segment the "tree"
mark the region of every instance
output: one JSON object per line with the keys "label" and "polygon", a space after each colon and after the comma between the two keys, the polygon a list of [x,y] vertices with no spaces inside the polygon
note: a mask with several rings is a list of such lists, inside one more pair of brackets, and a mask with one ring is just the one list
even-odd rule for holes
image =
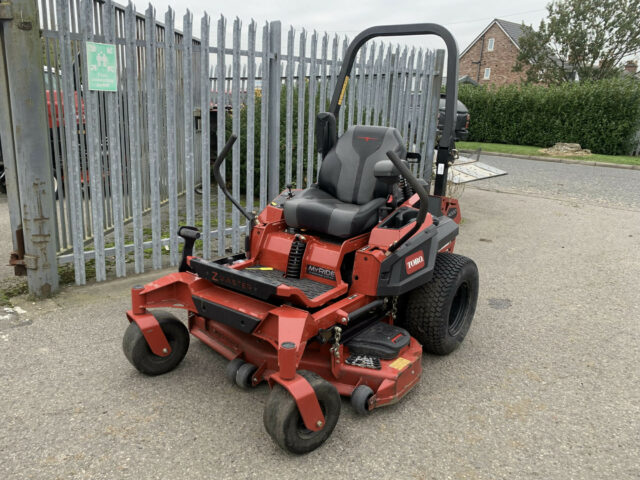
{"label": "tree", "polygon": [[540,23],[538,31],[529,26],[523,26],[524,34],[519,40],[520,50],[514,70],[526,72],[526,81],[554,84],[572,80],[576,73],[581,80],[610,78],[619,74],[624,59],[640,52],[640,0],[558,0],[547,5],[548,18]]}

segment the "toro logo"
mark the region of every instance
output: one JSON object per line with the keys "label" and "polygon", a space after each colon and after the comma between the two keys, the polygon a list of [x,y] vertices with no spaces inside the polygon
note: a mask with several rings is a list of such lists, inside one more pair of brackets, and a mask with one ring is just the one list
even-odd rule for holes
{"label": "toro logo", "polygon": [[424,267],[425,265],[424,255],[422,249],[409,256],[405,258],[406,271],[409,275],[420,269]]}

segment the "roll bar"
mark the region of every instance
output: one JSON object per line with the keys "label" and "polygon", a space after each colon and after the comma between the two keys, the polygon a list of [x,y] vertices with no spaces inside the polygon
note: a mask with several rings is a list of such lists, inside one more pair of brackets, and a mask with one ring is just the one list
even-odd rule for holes
{"label": "roll bar", "polygon": [[350,73],[358,51],[365,42],[373,38],[383,36],[434,35],[438,36],[444,40],[447,50],[447,71],[445,115],[443,131],[438,146],[436,177],[434,189],[434,194],[440,196],[445,195],[448,169],[449,164],[453,162],[454,135],[457,101],[458,55],[458,48],[454,37],[446,28],[438,24],[430,23],[420,23],[416,24],[388,25],[370,27],[357,35],[347,49],[331,100],[330,111],[337,118],[346,92]]}

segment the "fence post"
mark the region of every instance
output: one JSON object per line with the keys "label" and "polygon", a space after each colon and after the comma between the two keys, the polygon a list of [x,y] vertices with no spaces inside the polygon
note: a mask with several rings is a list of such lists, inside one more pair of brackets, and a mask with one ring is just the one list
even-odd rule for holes
{"label": "fence post", "polygon": [[[15,209],[15,200],[19,198],[20,217],[14,210],[11,214],[12,230],[15,239],[21,227],[24,241],[24,264],[26,268],[29,291],[36,296],[48,296],[58,290],[58,280],[55,232],[55,222],[52,185],[52,166],[50,160],[49,133],[47,123],[39,15],[36,0],[14,0],[10,3],[11,13],[4,7],[0,25],[1,46],[7,71],[0,77],[0,105],[9,105],[9,115],[4,109],[2,115],[10,118],[0,123],[0,135],[3,140],[3,150],[12,151],[14,163],[20,166],[20,173],[17,179],[19,194],[12,192],[10,196]],[[8,188],[16,188],[9,181]]]}
{"label": "fence post", "polygon": [[268,201],[276,197],[280,191],[280,107],[281,85],[281,21],[275,21],[269,23],[269,64],[268,113],[269,117],[268,130]]}
{"label": "fence post", "polygon": [[[10,217],[10,222],[12,233],[12,245],[14,251],[18,251],[20,241],[17,235],[17,229],[21,227],[20,203],[15,155],[10,114],[8,80],[4,55],[4,45],[2,31],[2,19],[0,19],[0,112],[8,112],[5,114],[0,114],[0,158],[3,162],[4,168],[6,190]],[[15,275],[27,275],[23,265],[15,267]],[[6,260],[0,258],[0,262]]]}
{"label": "fence post", "polygon": [[430,187],[432,173],[435,145],[436,132],[438,123],[437,118],[439,107],[440,92],[442,84],[442,76],[444,65],[445,52],[441,49],[436,50],[435,68],[435,72],[432,78],[431,86],[429,86],[431,98],[430,103],[430,111],[427,111],[427,116],[429,120],[428,127],[426,147],[426,155],[423,174]]}

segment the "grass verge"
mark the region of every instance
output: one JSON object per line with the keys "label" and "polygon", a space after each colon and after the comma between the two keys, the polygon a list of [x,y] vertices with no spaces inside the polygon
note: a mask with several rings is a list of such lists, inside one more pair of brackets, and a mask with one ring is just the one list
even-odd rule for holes
{"label": "grass verge", "polygon": [[555,158],[565,158],[577,160],[632,165],[640,165],[640,156],[618,156],[612,155],[594,154],[578,156],[568,156],[556,157],[541,152],[541,147],[490,143],[472,142],[456,142],[456,148],[464,150],[473,150],[482,149],[483,152],[492,153],[490,152],[509,154]]}

